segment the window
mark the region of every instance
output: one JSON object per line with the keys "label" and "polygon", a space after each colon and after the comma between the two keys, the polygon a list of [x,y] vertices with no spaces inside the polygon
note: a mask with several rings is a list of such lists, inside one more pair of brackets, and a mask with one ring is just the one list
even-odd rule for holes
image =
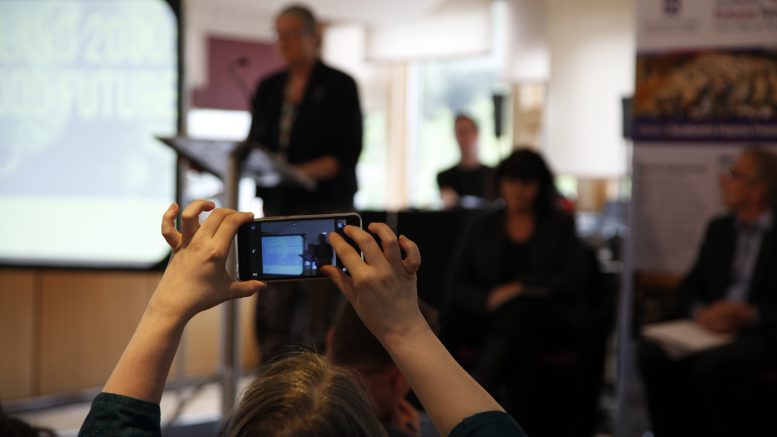
{"label": "window", "polygon": [[503,132],[501,138],[496,138],[493,97],[494,93],[507,94],[500,86],[499,72],[494,62],[487,57],[473,59],[419,63],[417,67],[420,123],[411,143],[409,182],[409,197],[411,206],[420,208],[439,207],[440,203],[436,177],[437,173],[456,164],[459,159],[459,151],[453,132],[453,123],[455,115],[460,112],[472,116],[479,124],[480,159],[484,164],[493,166],[512,149],[509,117],[510,100],[508,95],[503,104]]}

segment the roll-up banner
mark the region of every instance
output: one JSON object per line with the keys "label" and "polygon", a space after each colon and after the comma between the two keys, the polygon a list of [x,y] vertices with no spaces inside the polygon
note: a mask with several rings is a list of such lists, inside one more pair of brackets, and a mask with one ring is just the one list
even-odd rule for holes
{"label": "roll-up banner", "polygon": [[777,0],[641,0],[636,2],[637,30],[636,82],[633,103],[633,247],[633,267],[635,271],[657,273],[684,273],[690,268],[708,220],[724,210],[720,198],[719,175],[730,164],[745,145],[754,144],[777,148]]}

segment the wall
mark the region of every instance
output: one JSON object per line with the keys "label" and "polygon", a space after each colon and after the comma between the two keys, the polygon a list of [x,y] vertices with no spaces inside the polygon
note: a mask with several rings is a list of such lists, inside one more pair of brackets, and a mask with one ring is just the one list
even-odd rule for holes
{"label": "wall", "polygon": [[583,177],[605,178],[623,176],[626,169],[626,142],[622,138],[621,98],[633,93],[635,53],[634,44],[634,0],[549,0],[547,17],[550,57],[550,74],[548,88],[546,136],[546,151],[557,173]]}
{"label": "wall", "polygon": [[510,81],[516,83],[543,83],[547,81],[549,72],[548,33],[547,26],[548,8],[544,0],[512,0],[507,2],[507,32],[509,36],[506,42],[507,50],[503,74]]}
{"label": "wall", "polygon": [[36,320],[34,316],[39,300],[39,295],[36,291],[36,278],[31,272],[21,271],[2,271],[0,275],[0,352],[0,399],[5,399],[29,395],[36,391],[39,384],[34,376],[37,372],[35,366],[37,359],[38,348],[33,340],[39,337],[35,331],[36,325]]}
{"label": "wall", "polygon": [[[100,387],[105,382],[129,339],[161,274],[156,272],[26,269],[0,268],[0,400],[73,392]],[[190,95],[189,89],[205,85],[207,72],[206,45],[208,34],[252,41],[269,41],[272,30],[272,13],[257,9],[249,3],[225,7],[211,0],[185,0],[183,14],[186,22],[185,47],[185,102]],[[195,317],[187,328],[169,379],[211,376],[217,371],[219,356],[220,311],[217,307]],[[241,346],[244,367],[249,369],[258,363],[258,353],[254,344],[252,327],[253,299],[241,301]]]}
{"label": "wall", "polygon": [[203,87],[207,82],[207,49],[206,45],[208,36],[219,36],[242,40],[271,42],[273,30],[273,12],[268,11],[247,5],[234,4],[229,7],[224,7],[221,3],[210,0],[184,0],[185,36],[185,63],[187,89]]}
{"label": "wall", "polygon": [[[0,400],[5,400],[78,391],[102,386],[119,358],[145,308],[146,304],[161,276],[159,272],[139,272],[29,269],[0,269],[0,380]],[[198,315],[187,326],[178,357],[174,363],[170,379],[214,376],[218,368],[220,320],[219,308],[215,308]],[[241,304],[241,346],[244,368],[249,369],[258,363],[258,353],[253,341],[252,316],[254,299],[246,299]]]}

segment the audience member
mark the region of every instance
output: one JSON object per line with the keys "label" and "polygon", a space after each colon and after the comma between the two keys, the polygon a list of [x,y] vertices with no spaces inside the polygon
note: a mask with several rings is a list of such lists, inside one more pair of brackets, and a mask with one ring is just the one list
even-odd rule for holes
{"label": "audience member", "polygon": [[[356,166],[362,147],[362,117],[356,83],[350,76],[323,63],[320,58],[321,35],[318,21],[310,8],[293,4],[283,9],[275,18],[276,46],[287,68],[263,79],[257,88],[252,105],[252,123],[247,141],[257,143],[284,157],[291,167],[317,182],[315,191],[286,183],[274,188],[256,188],[262,198],[265,216],[349,211],[353,209],[353,198],[357,189]],[[318,282],[273,284],[257,302],[255,314],[255,333],[263,359],[268,359],[289,343],[310,343],[323,348],[324,338],[340,301],[338,292],[328,283]]]}
{"label": "audience member", "polygon": [[[223,268],[237,229],[252,219],[252,214],[214,208],[214,203],[198,200],[184,210],[181,231],[175,229],[174,220],[179,208],[174,203],[164,215],[162,227],[165,238],[173,248],[173,255],[160,282],[152,296],[135,332],[100,395],[96,398],[79,434],[83,436],[123,435],[156,436],[161,435],[159,404],[169,370],[185,325],[198,313],[228,300],[252,295],[266,286],[258,281],[232,281]],[[330,234],[330,242],[350,274],[332,266],[324,266],[324,271],[346,297],[366,326],[385,348],[420,400],[440,434],[454,436],[525,436],[520,427],[481,386],[458,365],[433,333],[419,309],[416,287],[416,273],[420,264],[420,254],[416,245],[404,236],[397,237],[386,224],[372,223],[368,229],[379,237],[383,248],[379,247],[372,235],[357,227],[347,226],[343,230],[358,246],[364,257],[336,233]],[[373,412],[367,396],[347,373],[307,356],[279,357],[262,370],[248,389],[245,399],[238,404],[224,431],[227,436],[277,436],[300,435],[333,436],[386,436]],[[212,211],[201,227],[197,218],[201,212]]]}
{"label": "audience member", "polygon": [[468,115],[458,114],[454,119],[454,133],[460,152],[460,161],[454,166],[439,173],[437,179],[444,208],[483,206],[494,200],[495,192],[492,168],[481,164],[478,153],[479,149],[478,139],[479,129],[476,121]]}
{"label": "audience member", "polygon": [[224,424],[223,437],[252,436],[294,436],[305,435],[328,436],[380,436],[385,432],[374,416],[372,406],[362,384],[347,370],[331,364],[323,356],[307,351],[295,351],[275,358],[259,369],[256,379],[246,388],[235,411]]}
{"label": "audience member", "polygon": [[[385,349],[366,327],[350,304],[345,304],[341,310],[328,337],[327,356],[334,364],[353,370],[363,377],[367,384],[367,388],[372,400],[375,413],[391,437],[433,437],[438,435],[426,415],[415,408],[406,398],[410,391],[410,387],[406,379]],[[428,305],[419,301],[421,311],[425,319],[435,333],[439,332],[436,311]]]}
{"label": "audience member", "polygon": [[777,234],[774,223],[777,189],[777,156],[760,148],[747,148],[721,176],[723,200],[730,212],[712,220],[708,225],[700,250],[692,268],[675,291],[676,305],[667,319],[690,318],[711,332],[734,335],[734,340],[726,345],[701,352],[681,360],[673,360],[658,346],[648,342],[641,342],[638,355],[639,366],[643,377],[654,431],[657,436],[718,435],[762,435],[761,420],[773,418],[759,417],[756,390],[759,375],[765,368],[777,366]]}
{"label": "audience member", "polygon": [[450,296],[443,314],[443,338],[455,352],[474,349],[478,353],[472,366],[475,378],[494,395],[504,390],[503,404],[510,413],[518,418],[529,434],[536,431],[527,413],[532,405],[532,382],[536,381],[542,352],[554,347],[574,346],[574,324],[583,304],[583,291],[590,268],[585,258],[582,244],[577,237],[573,216],[561,211],[552,173],[542,157],[534,151],[523,149],[514,152],[498,165],[496,172],[497,180],[504,203],[504,209],[486,214],[476,219],[463,239],[451,271]]}

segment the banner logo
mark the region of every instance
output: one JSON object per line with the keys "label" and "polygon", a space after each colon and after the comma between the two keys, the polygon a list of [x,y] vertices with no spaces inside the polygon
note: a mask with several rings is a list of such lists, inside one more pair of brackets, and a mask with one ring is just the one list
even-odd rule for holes
{"label": "banner logo", "polygon": [[666,15],[675,15],[679,14],[682,8],[682,0],[663,0],[663,9]]}

